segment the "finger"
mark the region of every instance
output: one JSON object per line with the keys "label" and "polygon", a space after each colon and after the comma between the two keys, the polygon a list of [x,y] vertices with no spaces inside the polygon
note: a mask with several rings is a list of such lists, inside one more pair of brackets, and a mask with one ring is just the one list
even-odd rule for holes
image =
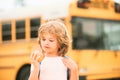
{"label": "finger", "polygon": [[34,57],[33,59],[34,53],[32,52],[31,56],[30,54],[31,63],[35,62],[34,61]]}
{"label": "finger", "polygon": [[68,66],[68,64],[65,58],[62,59],[64,65],[67,66]]}
{"label": "finger", "polygon": [[34,54],[33,51],[30,56],[31,60]]}
{"label": "finger", "polygon": [[31,60],[35,60],[37,54],[34,50],[34,52],[32,52],[31,57],[30,55]]}
{"label": "finger", "polygon": [[37,54],[34,54],[34,55],[33,59],[36,60],[37,56]]}
{"label": "finger", "polygon": [[30,59],[31,57],[31,63],[35,63],[34,54],[35,53],[32,53]]}
{"label": "finger", "polygon": [[69,68],[72,66],[71,63],[71,62],[70,58],[64,58],[62,59],[65,66]]}

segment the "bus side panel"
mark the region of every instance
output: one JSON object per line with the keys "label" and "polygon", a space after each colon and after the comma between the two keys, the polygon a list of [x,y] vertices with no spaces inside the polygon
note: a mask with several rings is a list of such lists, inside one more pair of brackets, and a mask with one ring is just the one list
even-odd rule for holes
{"label": "bus side panel", "polygon": [[120,52],[108,51],[101,51],[103,50],[99,51],[94,51],[90,50],[92,51],[80,51],[79,56],[79,66],[78,64],[79,68],[79,75],[82,76],[87,76],[87,79],[102,79],[109,78],[107,79],[112,78],[116,78],[120,77],[120,62],[119,64],[120,58]]}
{"label": "bus side panel", "polygon": [[[1,61],[0,59],[1,63],[0,68],[0,73],[1,77],[0,75],[0,80],[15,80],[16,79],[16,75],[21,66],[23,65],[26,63],[27,65],[29,63],[30,65],[29,55],[27,56],[28,55],[23,56],[17,55],[19,56],[12,56],[11,54],[11,57],[1,57]],[[9,60],[9,61],[8,62],[8,60]],[[24,63],[24,64],[23,64],[23,63]]]}

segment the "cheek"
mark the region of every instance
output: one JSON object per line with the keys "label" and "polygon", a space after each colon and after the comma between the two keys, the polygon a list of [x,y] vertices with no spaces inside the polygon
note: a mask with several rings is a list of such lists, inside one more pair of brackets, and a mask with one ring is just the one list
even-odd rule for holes
{"label": "cheek", "polygon": [[50,46],[56,48],[58,48],[58,43],[51,43]]}
{"label": "cheek", "polygon": [[59,43],[57,43],[56,46],[58,49],[60,47]]}
{"label": "cheek", "polygon": [[40,44],[41,44],[41,48],[44,44],[44,43],[42,40]]}

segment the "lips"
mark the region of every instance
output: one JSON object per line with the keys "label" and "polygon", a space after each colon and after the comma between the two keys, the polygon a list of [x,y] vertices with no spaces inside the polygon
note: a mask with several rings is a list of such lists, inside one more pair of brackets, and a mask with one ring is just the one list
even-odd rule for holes
{"label": "lips", "polygon": [[45,48],[49,48],[51,47],[45,46],[43,47]]}

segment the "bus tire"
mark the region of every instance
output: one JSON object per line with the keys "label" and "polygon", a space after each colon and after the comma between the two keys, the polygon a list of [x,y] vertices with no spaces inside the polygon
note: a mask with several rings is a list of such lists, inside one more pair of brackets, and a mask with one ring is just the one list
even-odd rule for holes
{"label": "bus tire", "polygon": [[28,80],[28,78],[30,74],[30,65],[26,65],[24,66],[19,70],[17,75],[16,80]]}

